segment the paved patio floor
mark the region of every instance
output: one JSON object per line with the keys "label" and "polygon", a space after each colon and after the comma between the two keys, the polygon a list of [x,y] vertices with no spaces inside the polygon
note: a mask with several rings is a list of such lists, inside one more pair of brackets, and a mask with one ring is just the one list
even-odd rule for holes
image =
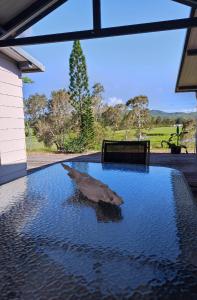
{"label": "paved patio floor", "polygon": [[[194,154],[186,154],[174,155],[166,153],[151,153],[150,158],[150,165],[155,165],[169,167],[177,169],[183,172],[193,192],[197,197],[197,156]],[[42,153],[44,154],[28,154],[28,168],[29,172],[36,170],[55,163],[63,161],[74,161],[97,162],[101,162],[101,153],[72,154],[48,154]]]}

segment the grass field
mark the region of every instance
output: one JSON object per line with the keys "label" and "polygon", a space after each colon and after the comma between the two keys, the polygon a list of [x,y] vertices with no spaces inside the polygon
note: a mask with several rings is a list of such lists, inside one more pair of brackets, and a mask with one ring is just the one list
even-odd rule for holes
{"label": "grass field", "polygon": [[[167,152],[170,150],[166,148],[161,148],[161,141],[164,140],[168,140],[168,137],[169,139],[171,133],[175,133],[176,129],[175,127],[158,127],[150,129],[152,130],[144,131],[145,139],[150,140],[151,146],[151,151],[154,152],[154,151],[159,152]],[[26,142],[27,152],[54,152],[56,151],[56,147],[54,146],[50,148],[45,147],[43,143],[38,142],[36,137],[35,136],[31,136],[26,138]],[[111,133],[106,133],[105,138],[105,139],[120,140],[125,140],[127,135],[127,139],[130,140],[135,139],[135,132],[134,130],[130,130],[126,132],[125,130],[119,130],[121,131],[109,132]],[[188,148],[189,148],[190,152],[193,152],[194,148],[194,144],[190,143]],[[96,144],[94,150],[100,150],[101,148],[101,144]]]}
{"label": "grass field", "polygon": [[43,142],[38,142],[37,138],[35,137],[37,136],[28,136],[30,137],[26,137],[26,146],[27,152],[54,152],[56,151],[56,147],[54,146],[50,148],[46,147]]}

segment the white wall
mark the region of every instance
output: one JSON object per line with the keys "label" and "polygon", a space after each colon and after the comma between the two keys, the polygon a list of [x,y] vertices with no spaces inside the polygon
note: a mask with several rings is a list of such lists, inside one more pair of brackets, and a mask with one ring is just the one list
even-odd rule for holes
{"label": "white wall", "polygon": [[20,78],[20,72],[15,63],[5,56],[0,53],[0,184],[4,183],[26,174],[26,155],[25,142],[24,121],[23,104],[22,81]]}

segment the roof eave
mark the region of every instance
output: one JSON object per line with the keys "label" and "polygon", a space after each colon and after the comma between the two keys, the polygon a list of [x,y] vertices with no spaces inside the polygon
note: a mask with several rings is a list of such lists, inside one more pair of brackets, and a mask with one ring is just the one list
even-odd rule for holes
{"label": "roof eave", "polygon": [[69,0],[38,0],[29,7],[22,12],[6,24],[2,25],[0,37],[0,41],[6,39],[10,37],[15,37],[17,36],[26,30],[56,9],[63,4]]}
{"label": "roof eave", "polygon": [[[183,51],[182,53],[181,60],[179,68],[178,76],[177,78],[175,91],[176,93],[183,92],[194,92],[197,90],[197,86],[195,90],[187,88],[186,90],[186,87],[182,89],[179,88],[179,83],[183,66],[186,53],[188,44],[191,31],[191,28],[188,28],[186,34],[184,45]],[[190,17],[194,17],[196,8],[191,8],[190,15]]]}
{"label": "roof eave", "polygon": [[7,48],[2,48],[1,51],[3,53],[10,58],[16,62],[18,67],[22,73],[42,72],[46,71],[45,70],[45,66],[21,48],[17,47],[9,47]]}

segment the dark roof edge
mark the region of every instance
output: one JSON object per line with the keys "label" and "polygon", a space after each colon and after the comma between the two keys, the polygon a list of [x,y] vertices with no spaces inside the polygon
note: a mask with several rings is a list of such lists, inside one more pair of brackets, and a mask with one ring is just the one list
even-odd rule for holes
{"label": "dark roof edge", "polygon": [[49,14],[63,4],[69,0],[38,0],[22,12],[12,20],[5,24],[5,29],[3,25],[3,31],[1,35],[0,34],[0,39],[3,40],[8,38],[12,36],[12,38],[17,36],[39,21],[47,15]]}
{"label": "dark roof edge", "polygon": [[[178,76],[177,78],[175,92],[184,92],[180,90],[179,91],[178,86],[182,70],[185,57],[188,44],[191,31],[191,28],[190,28],[188,29],[187,30],[185,40],[184,46],[182,54],[181,61],[179,68]],[[190,17],[194,17],[195,13],[195,8],[192,8],[190,12]]]}

